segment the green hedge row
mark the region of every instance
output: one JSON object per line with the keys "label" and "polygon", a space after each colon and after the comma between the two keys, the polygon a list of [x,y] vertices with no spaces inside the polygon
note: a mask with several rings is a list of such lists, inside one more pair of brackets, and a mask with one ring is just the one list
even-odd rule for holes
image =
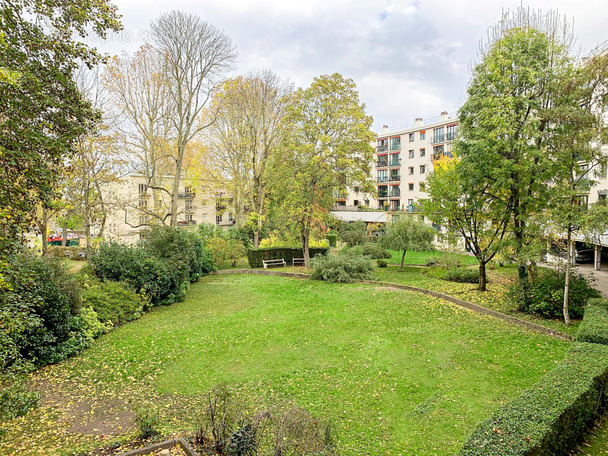
{"label": "green hedge row", "polygon": [[585,310],[584,317],[577,335],[576,340],[580,342],[587,342],[608,345],[608,300],[597,298],[589,300],[589,303]]}
{"label": "green hedge row", "polygon": [[[263,267],[262,261],[265,260],[279,259],[283,258],[288,266],[292,266],[292,258],[303,258],[303,250],[299,248],[272,247],[268,248],[248,249],[247,254],[248,261],[251,268],[258,268]],[[318,254],[326,255],[330,248],[309,248],[310,258],[314,258]]]}
{"label": "green hedge row", "polygon": [[502,407],[489,419],[481,423],[473,432],[460,451],[460,456],[516,456],[568,454],[587,428],[593,424],[599,409],[606,401],[605,388],[608,377],[608,346],[584,343],[575,343],[563,361],[554,369],[548,373],[536,384],[524,392],[521,396]]}

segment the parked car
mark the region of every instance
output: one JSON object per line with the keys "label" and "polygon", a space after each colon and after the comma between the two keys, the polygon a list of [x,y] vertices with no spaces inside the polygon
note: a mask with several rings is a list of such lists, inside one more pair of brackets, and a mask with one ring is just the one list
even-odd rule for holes
{"label": "parked car", "polygon": [[576,263],[589,263],[594,261],[594,249],[582,249],[578,250],[579,249],[576,250],[575,259]]}

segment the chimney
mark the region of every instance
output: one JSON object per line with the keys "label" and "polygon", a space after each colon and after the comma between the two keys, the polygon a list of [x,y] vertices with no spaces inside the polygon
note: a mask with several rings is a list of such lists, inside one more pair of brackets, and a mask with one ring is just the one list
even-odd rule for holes
{"label": "chimney", "polygon": [[414,124],[415,127],[418,127],[423,125],[423,118],[416,118]]}
{"label": "chimney", "polygon": [[442,111],[440,115],[440,120],[447,120],[448,118],[448,112],[446,111]]}
{"label": "chimney", "polygon": [[389,127],[387,126],[389,125],[383,125],[382,129],[382,133],[384,133],[388,132]]}

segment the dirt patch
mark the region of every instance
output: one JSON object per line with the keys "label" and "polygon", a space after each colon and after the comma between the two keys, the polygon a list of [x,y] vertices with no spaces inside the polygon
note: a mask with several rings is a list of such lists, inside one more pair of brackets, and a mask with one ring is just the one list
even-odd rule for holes
{"label": "dirt patch", "polygon": [[100,401],[97,400],[89,402],[78,402],[69,404],[63,414],[70,419],[68,430],[73,433],[102,436],[114,435],[118,435],[123,433],[130,428],[134,426],[135,420],[135,413],[125,404],[115,400],[106,400]]}

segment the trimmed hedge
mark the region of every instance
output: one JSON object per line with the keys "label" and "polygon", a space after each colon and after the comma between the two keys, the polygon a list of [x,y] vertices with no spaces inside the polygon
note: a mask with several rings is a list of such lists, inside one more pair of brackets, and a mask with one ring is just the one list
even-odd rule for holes
{"label": "trimmed hedge", "polygon": [[[300,248],[271,247],[269,248],[247,249],[247,256],[250,268],[259,268],[264,266],[261,260],[284,259],[288,266],[292,266],[292,258],[303,258],[303,250]],[[309,248],[310,258],[314,258],[316,255],[321,254],[326,255],[330,248]]]}
{"label": "trimmed hedge", "polygon": [[575,343],[563,361],[554,369],[548,373],[536,384],[524,392],[521,396],[502,407],[489,419],[481,423],[473,432],[460,451],[460,456],[519,456],[568,454],[587,428],[593,424],[600,408],[607,401],[604,391],[608,378],[608,346],[584,343]]}
{"label": "trimmed hedge", "polygon": [[448,270],[444,278],[446,280],[454,282],[463,283],[472,283],[476,284],[479,283],[479,274],[478,270],[463,268],[456,268]]}
{"label": "trimmed hedge", "polygon": [[576,336],[576,340],[580,342],[585,342],[608,345],[608,300],[595,298],[589,300],[589,303],[585,310],[583,321]]}

